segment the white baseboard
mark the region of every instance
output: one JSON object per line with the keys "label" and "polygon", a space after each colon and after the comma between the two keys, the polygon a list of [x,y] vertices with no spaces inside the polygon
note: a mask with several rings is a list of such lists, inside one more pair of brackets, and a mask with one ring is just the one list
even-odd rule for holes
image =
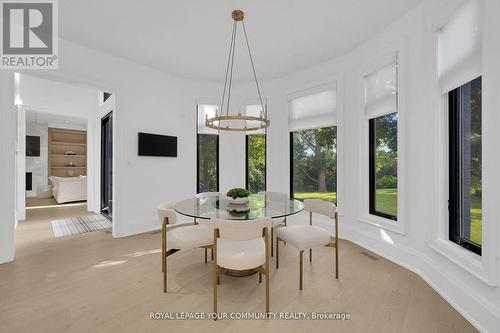
{"label": "white baseboard", "polygon": [[138,228],[134,230],[129,230],[125,232],[116,233],[114,228],[113,231],[113,237],[118,238],[128,237],[137,235],[151,232],[161,230],[161,225],[159,224],[155,224],[146,227]]}
{"label": "white baseboard", "polygon": [[12,256],[10,256],[0,257],[0,264],[4,264],[6,263],[13,262],[15,258],[13,254]]}

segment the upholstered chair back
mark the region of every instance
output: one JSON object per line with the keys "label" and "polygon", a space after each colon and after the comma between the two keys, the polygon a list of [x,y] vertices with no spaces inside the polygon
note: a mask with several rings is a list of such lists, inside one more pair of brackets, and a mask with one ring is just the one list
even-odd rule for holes
{"label": "upholstered chair back", "polygon": [[164,204],[160,204],[157,208],[157,211],[160,224],[162,224],[165,222],[165,218],[168,218],[168,224],[171,225],[177,223],[177,218],[175,210],[173,209],[173,205],[170,203],[162,203]]}
{"label": "upholstered chair back", "polygon": [[330,202],[318,199],[305,199],[304,202],[304,210],[315,213],[321,214],[331,218],[335,217],[336,210],[337,208],[335,204]]}
{"label": "upholstered chair back", "polygon": [[263,219],[248,220],[242,221],[234,220],[212,219],[211,224],[212,222],[213,227],[219,229],[219,237],[225,239],[236,240],[240,241],[249,240],[260,238],[263,236],[263,228],[270,228],[271,224],[271,218],[261,218]]}
{"label": "upholstered chair back", "polygon": [[266,191],[262,191],[257,193],[260,195],[264,195],[268,198],[274,199],[277,200],[284,200],[288,198],[288,195],[284,193],[280,192]]}

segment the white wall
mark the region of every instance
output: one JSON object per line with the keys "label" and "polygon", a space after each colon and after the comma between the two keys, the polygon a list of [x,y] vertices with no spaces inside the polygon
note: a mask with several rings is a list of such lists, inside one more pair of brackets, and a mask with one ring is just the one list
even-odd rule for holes
{"label": "white wall", "polygon": [[17,108],[13,105],[14,97],[14,73],[11,71],[0,71],[0,133],[2,133],[2,140],[0,140],[0,156],[2,156],[2,163],[0,163],[0,259],[0,263],[2,263],[14,260],[14,238],[15,216],[15,191],[16,177],[15,166],[16,140],[17,116],[16,118]]}
{"label": "white wall", "polygon": [[[441,212],[441,198],[436,187],[443,180],[438,177],[440,152],[436,144],[440,139],[435,67],[435,35],[433,17],[448,12],[460,2],[441,0],[425,2],[372,39],[345,56],[278,80],[262,82],[261,87],[268,100],[271,122],[268,137],[268,189],[289,193],[288,121],[287,95],[341,78],[344,88],[340,93],[344,103],[339,118],[339,205],[341,212],[341,237],[351,240],[418,273],[480,330],[494,332],[500,323],[500,293],[494,285],[500,283],[498,276],[500,252],[491,243],[478,265],[489,267],[484,278],[465,269],[463,265],[431,247],[439,237],[439,226],[444,223]],[[204,83],[179,79],[146,67],[63,41],[61,41],[61,70],[42,74],[62,80],[74,80],[98,86],[116,93],[115,128],[115,193],[114,236],[121,237],[158,228],[154,209],[159,202],[174,201],[191,196],[195,190],[195,103],[198,96],[219,96],[222,83]],[[393,47],[401,48],[402,84],[404,104],[400,107],[403,148],[399,150],[405,166],[400,178],[406,187],[399,197],[405,211],[398,217],[405,229],[396,232],[362,221],[363,202],[367,196],[363,183],[366,120],[363,115],[363,93],[362,68]],[[495,142],[500,142],[498,107],[500,74],[498,62],[500,51],[496,34],[500,29],[496,16],[500,13],[499,3],[495,0],[485,0],[484,95],[484,116],[489,122],[485,127],[485,163],[490,170],[500,170],[500,160],[493,148]],[[221,143],[221,190],[244,184],[244,140],[242,134]],[[139,131],[179,136],[178,158],[137,157],[137,135]],[[8,197],[12,194],[14,169],[2,163],[2,180],[8,180],[0,198],[2,225],[1,260],[6,261],[13,256],[12,224],[14,204]],[[3,121],[14,123],[12,107],[6,100],[13,100],[13,90],[3,88],[14,82],[9,77],[1,80],[2,128],[11,140],[1,140],[0,145],[4,156],[13,158],[13,142],[16,134]],[[500,214],[495,198],[500,198],[499,190],[485,184],[484,215],[492,237],[499,237],[494,225]],[[253,92],[253,85],[235,86],[235,97]],[[490,182],[500,183],[499,176],[488,172]]]}
{"label": "white wall", "polygon": [[[134,63],[99,52],[62,40],[60,44],[60,52],[63,57],[58,71],[25,71],[21,73],[59,82],[75,84],[81,87],[93,87],[114,93],[116,98],[114,114],[115,137],[114,144],[115,165],[114,176],[114,218],[113,235],[118,238],[159,228],[156,215],[156,206],[161,202],[174,201],[191,196],[195,191],[196,168],[195,141],[195,116],[197,96],[218,96],[220,84],[194,82],[180,79]],[[17,109],[14,105],[14,72],[0,71],[2,88],[0,92],[1,110],[2,155],[5,159],[1,166],[2,187],[1,185],[0,264],[14,259],[14,220],[15,166],[14,151],[17,133]],[[138,131],[178,136],[178,158],[169,158],[137,157],[137,135]],[[22,103],[29,106],[35,104],[37,110],[45,108],[51,111],[67,111],[67,109],[53,110],[50,106],[52,102],[35,102],[25,98]],[[96,138],[98,123],[89,122],[88,138]]]}
{"label": "white wall", "polygon": [[86,118],[95,115],[99,99],[99,92],[97,89],[75,84],[70,84],[42,78],[32,75],[41,75],[36,72],[31,75],[20,75],[19,88],[19,96],[23,106],[27,108],[35,109],[35,111],[42,112],[69,117],[75,117]]}
{"label": "white wall", "polygon": [[[440,108],[443,96],[438,93],[435,40],[437,25],[443,18],[450,15],[461,2],[441,0],[425,2],[380,33],[345,56],[277,80],[261,82],[262,91],[268,95],[271,124],[268,135],[268,190],[289,193],[288,107],[287,98],[290,94],[339,79],[345,88],[338,91],[343,103],[339,117],[339,185],[338,192],[341,217],[341,236],[375,252],[419,274],[463,315],[482,331],[496,332],[500,324],[499,258],[498,229],[499,205],[494,203],[500,196],[498,169],[500,161],[498,151],[500,117],[498,112],[500,84],[499,61],[500,57],[499,42],[493,31],[500,32],[500,26],[493,13],[500,14],[499,1],[485,0],[483,67],[483,169],[485,191],[483,195],[483,256],[479,257],[449,242],[440,230],[448,224],[442,213],[446,208],[446,200],[440,191],[446,181],[446,172],[440,158],[447,154],[446,147],[438,145],[446,133],[446,125],[440,122],[440,114],[447,111]],[[401,101],[399,123],[399,162],[402,166],[398,173],[400,185],[398,224],[404,226],[393,228],[381,227],[378,220],[368,216],[365,203],[368,199],[367,182],[367,120],[364,114],[364,94],[363,71],[386,53],[399,50]],[[253,89],[252,84],[238,86],[235,94]],[[292,222],[306,221],[304,215],[291,218]],[[233,141],[233,149],[244,147],[241,142]],[[324,220],[318,222],[331,230],[331,224]]]}
{"label": "white wall", "polygon": [[[95,86],[114,93],[115,98],[114,119],[114,219],[113,234],[118,238],[158,228],[156,213],[156,206],[163,201],[174,201],[191,196],[195,191],[196,168],[195,141],[195,125],[196,97],[201,96],[219,96],[220,84],[208,84],[183,80],[161,73],[156,70],[85,48],[78,45],[62,41],[60,46],[66,60],[61,62],[61,69],[55,73],[48,73],[48,78],[81,82],[81,84]],[[137,132],[146,132],[178,136],[178,158],[142,157],[137,156]],[[96,131],[99,126],[96,122],[93,126]]]}
{"label": "white wall", "polygon": [[36,192],[37,186],[46,185],[48,184],[48,123],[41,124],[33,121],[26,120],[26,136],[36,136],[40,137],[40,156],[26,156],[26,167],[25,172],[32,172],[32,191],[26,191],[26,196],[29,197],[36,196]]}

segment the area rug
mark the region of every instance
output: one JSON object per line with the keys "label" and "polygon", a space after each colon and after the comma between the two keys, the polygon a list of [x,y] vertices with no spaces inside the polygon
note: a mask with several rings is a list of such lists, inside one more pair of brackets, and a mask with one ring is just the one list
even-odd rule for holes
{"label": "area rug", "polygon": [[54,237],[62,237],[85,233],[101,230],[108,229],[112,227],[112,223],[108,219],[101,215],[87,215],[85,216],[79,216],[56,220],[51,221]]}

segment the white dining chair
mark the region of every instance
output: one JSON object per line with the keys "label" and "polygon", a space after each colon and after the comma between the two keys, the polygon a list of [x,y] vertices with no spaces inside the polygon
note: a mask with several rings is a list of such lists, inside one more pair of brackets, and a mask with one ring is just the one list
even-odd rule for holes
{"label": "white dining chair", "polygon": [[157,206],[157,211],[160,222],[162,225],[162,265],[164,292],[167,293],[167,273],[168,269],[167,264],[167,257],[180,250],[184,249],[205,248],[205,263],[207,263],[207,249],[213,246],[213,231],[211,224],[207,223],[199,225],[200,224],[189,223],[177,224],[177,216],[175,211],[170,203],[165,203]]}
{"label": "white dining chair", "polygon": [[[265,191],[261,191],[257,193],[266,197],[266,199],[269,198],[272,200],[274,199],[278,202],[282,202],[287,205],[289,204],[288,201],[289,198],[287,194],[281,192]],[[271,243],[271,256],[275,255],[274,254],[274,229],[280,226],[286,226],[287,224],[287,220],[286,215],[285,217],[272,219],[271,235],[270,239]]]}
{"label": "white dining chair", "polygon": [[[309,248],[309,259],[312,263],[312,248],[324,246],[330,246],[335,248],[335,276],[338,280],[339,254],[338,227],[339,220],[336,205],[330,202],[317,199],[304,199],[304,210],[309,212],[309,225],[297,225],[277,228],[276,233],[276,268],[279,269],[279,241],[286,241],[299,250],[299,289],[303,290],[303,252]],[[335,230],[334,241],[332,241],[330,233],[324,229],[317,226],[312,226],[313,218],[313,213],[317,213],[335,219]]]}
{"label": "white dining chair", "polygon": [[262,219],[239,221],[216,219],[212,219],[212,224],[214,229],[213,242],[214,255],[213,266],[213,277],[214,299],[213,307],[214,313],[217,313],[217,286],[220,282],[220,268],[239,271],[253,269],[257,269],[259,273],[259,283],[264,273],[265,277],[266,305],[266,313],[269,313],[269,242],[268,235],[271,224],[271,218],[262,218]]}

